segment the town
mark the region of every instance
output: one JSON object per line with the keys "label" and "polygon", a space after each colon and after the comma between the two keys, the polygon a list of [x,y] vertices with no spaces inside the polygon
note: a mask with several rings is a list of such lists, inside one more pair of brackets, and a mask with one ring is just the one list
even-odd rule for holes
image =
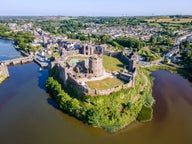
{"label": "town", "polygon": [[[40,27],[35,26],[36,23],[30,22],[25,24],[11,23],[2,23],[2,25],[7,25],[13,32],[17,32],[21,31],[31,33],[34,37],[33,41],[31,41],[30,45],[31,49],[27,48],[24,48],[24,51],[28,50],[27,55],[31,56],[34,60],[42,66],[45,67],[49,65],[51,57],[57,57],[62,55],[63,50],[69,51],[73,51],[78,49],[82,45],[88,45],[96,47],[102,44],[89,40],[85,41],[81,41],[77,39],[68,39],[66,33],[66,36],[62,36],[51,34],[50,32],[42,30]],[[86,28],[79,31],[86,36],[94,35],[101,36],[105,35],[109,37],[109,38],[113,40],[119,37],[131,37],[142,40],[147,41],[153,41],[154,36],[156,37],[156,41],[163,37],[160,33],[165,30],[161,27],[151,26],[142,23],[137,25],[119,26],[108,26],[105,24],[99,24],[92,22],[85,22]],[[147,56],[139,53],[141,57],[139,62],[142,66],[145,65],[149,65],[164,61],[173,63],[178,64],[181,60],[181,53],[180,46],[184,41],[192,42],[192,30],[186,30],[180,29],[182,30],[174,29],[176,30],[171,32],[176,36],[172,38],[170,46],[159,46],[161,52],[160,53],[155,50],[159,48],[157,48],[151,51],[154,53],[152,56],[156,55],[160,55],[161,59],[159,61],[151,62],[151,60],[147,62],[145,56]],[[117,52],[116,48],[120,45],[114,46],[107,42],[101,45],[104,46],[105,51],[109,51]],[[187,49],[191,49],[189,43]],[[152,43],[151,48],[153,48],[154,43]],[[71,33],[69,30],[67,33]],[[165,41],[169,39],[165,38]],[[155,61],[158,58],[154,58]]]}
{"label": "town", "polygon": [[[0,18],[0,38],[9,39],[13,41],[14,46],[24,57],[0,61],[0,73],[1,77],[0,82],[11,76],[8,71],[7,66],[28,63],[33,61],[40,65],[41,69],[49,69],[49,77],[46,83],[47,92],[52,96],[60,109],[89,124],[95,127],[100,127],[110,132],[114,132],[125,127],[131,122],[136,120],[140,122],[152,120],[153,115],[153,111],[152,107],[155,101],[152,95],[152,81],[149,75],[153,69],[166,69],[179,72],[186,75],[189,80],[191,79],[192,63],[191,42],[192,42],[191,17],[189,17],[187,22],[181,22],[184,18],[176,16],[162,17],[80,17],[63,17],[56,17],[39,17],[23,19],[5,18]],[[115,104],[115,108],[110,108]]]}

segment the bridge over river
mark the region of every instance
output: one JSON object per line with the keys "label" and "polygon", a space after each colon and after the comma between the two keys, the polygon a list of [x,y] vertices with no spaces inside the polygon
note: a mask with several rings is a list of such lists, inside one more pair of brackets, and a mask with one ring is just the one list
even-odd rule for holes
{"label": "bridge over river", "polygon": [[22,57],[8,60],[0,61],[0,63],[6,65],[6,66],[13,65],[21,64],[28,63],[33,61],[33,57],[31,56],[27,56],[29,57]]}

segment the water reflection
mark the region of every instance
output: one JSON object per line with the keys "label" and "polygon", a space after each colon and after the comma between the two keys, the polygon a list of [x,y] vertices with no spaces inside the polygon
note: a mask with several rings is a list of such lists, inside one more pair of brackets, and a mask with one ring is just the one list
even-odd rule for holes
{"label": "water reflection", "polygon": [[47,100],[48,104],[52,106],[56,109],[59,110],[58,104],[54,101],[55,100],[51,98],[47,98]]}
{"label": "water reflection", "polygon": [[0,61],[3,60],[7,60],[16,58],[21,57],[21,54],[16,50],[15,49],[13,46],[13,41],[5,40],[0,39]]}
{"label": "water reflection", "polygon": [[46,80],[48,77],[48,70],[46,69],[41,69],[41,67],[38,71],[39,74],[38,79],[38,86],[42,89],[46,91],[46,85],[45,87],[46,81]]}

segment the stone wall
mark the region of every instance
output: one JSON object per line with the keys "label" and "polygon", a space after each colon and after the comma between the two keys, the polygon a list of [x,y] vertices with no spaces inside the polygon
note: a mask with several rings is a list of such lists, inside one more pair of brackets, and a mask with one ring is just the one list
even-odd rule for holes
{"label": "stone wall", "polygon": [[85,85],[82,85],[76,81],[73,77],[69,75],[68,78],[68,79],[81,93],[86,94],[92,96],[99,96],[97,95],[103,96],[108,95],[114,92],[120,91],[120,90],[129,88],[133,86],[133,81],[132,79],[127,83],[126,84],[115,87],[108,89],[100,90],[94,89],[96,90],[92,89],[91,89]]}
{"label": "stone wall", "polygon": [[95,50],[95,49],[96,48],[91,45],[84,45],[80,48],[82,48],[81,52],[83,53],[81,54],[88,55],[93,55]]}
{"label": "stone wall", "polygon": [[90,95],[91,96],[99,96],[97,95],[103,96],[108,95],[115,92],[119,91],[123,89],[126,89],[132,87],[133,82],[131,79],[128,84],[127,82],[126,84],[115,87],[109,89],[99,90],[93,90],[89,88],[86,89],[86,94]]}
{"label": "stone wall", "polygon": [[66,57],[79,54],[79,50],[74,50],[68,51],[64,49],[63,48],[61,53],[62,57]]}
{"label": "stone wall", "polygon": [[7,66],[3,65],[0,65],[0,83],[6,79],[8,76],[9,78],[9,74]]}
{"label": "stone wall", "polygon": [[108,46],[102,45],[98,45],[86,44],[82,44],[84,45],[80,45],[80,50],[79,48],[80,52],[79,50],[80,54],[87,55],[92,55],[96,54],[101,55],[99,54],[104,54],[105,50],[107,47]]}
{"label": "stone wall", "polygon": [[68,77],[67,71],[68,73],[68,68],[64,65],[58,64],[58,62],[55,66],[57,70],[59,73],[59,77],[62,82],[63,86],[66,85]]}
{"label": "stone wall", "polygon": [[117,57],[116,58],[120,56],[121,52],[115,52],[105,51],[104,54],[105,55],[113,57]]}
{"label": "stone wall", "polygon": [[127,64],[131,63],[130,62],[130,58],[129,58],[125,55],[124,55],[122,51],[119,55],[119,57],[121,60],[122,61]]}
{"label": "stone wall", "polygon": [[72,83],[80,92],[84,93],[88,93],[88,88],[82,85],[76,81],[73,77],[69,75],[68,77],[68,81]]}

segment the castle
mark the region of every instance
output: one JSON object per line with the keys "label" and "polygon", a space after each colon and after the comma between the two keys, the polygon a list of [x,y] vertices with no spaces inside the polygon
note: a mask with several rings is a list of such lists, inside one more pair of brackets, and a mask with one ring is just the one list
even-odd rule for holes
{"label": "castle", "polygon": [[[65,49],[63,49],[61,54],[62,54],[60,58],[56,59],[56,61],[52,63],[52,67],[56,67],[59,72],[59,77],[62,82],[63,86],[67,85],[68,81],[74,84],[82,93],[92,95],[92,96],[99,95],[107,95],[113,92],[121,90],[123,88],[131,87],[133,83],[133,78],[135,69],[134,66],[134,61],[121,53],[117,53],[116,57],[117,56],[122,59],[126,61],[127,61],[128,64],[123,71],[120,72],[115,75],[112,73],[106,72],[103,66],[103,62],[102,55],[105,51],[105,49],[100,46],[86,45],[82,45],[76,50],[72,50],[68,51]],[[104,90],[94,90],[89,88],[86,84],[86,82],[91,81],[101,80],[110,77],[115,77],[113,76],[117,77],[125,82],[125,84],[117,87]],[[129,72],[125,69],[128,68]]]}

